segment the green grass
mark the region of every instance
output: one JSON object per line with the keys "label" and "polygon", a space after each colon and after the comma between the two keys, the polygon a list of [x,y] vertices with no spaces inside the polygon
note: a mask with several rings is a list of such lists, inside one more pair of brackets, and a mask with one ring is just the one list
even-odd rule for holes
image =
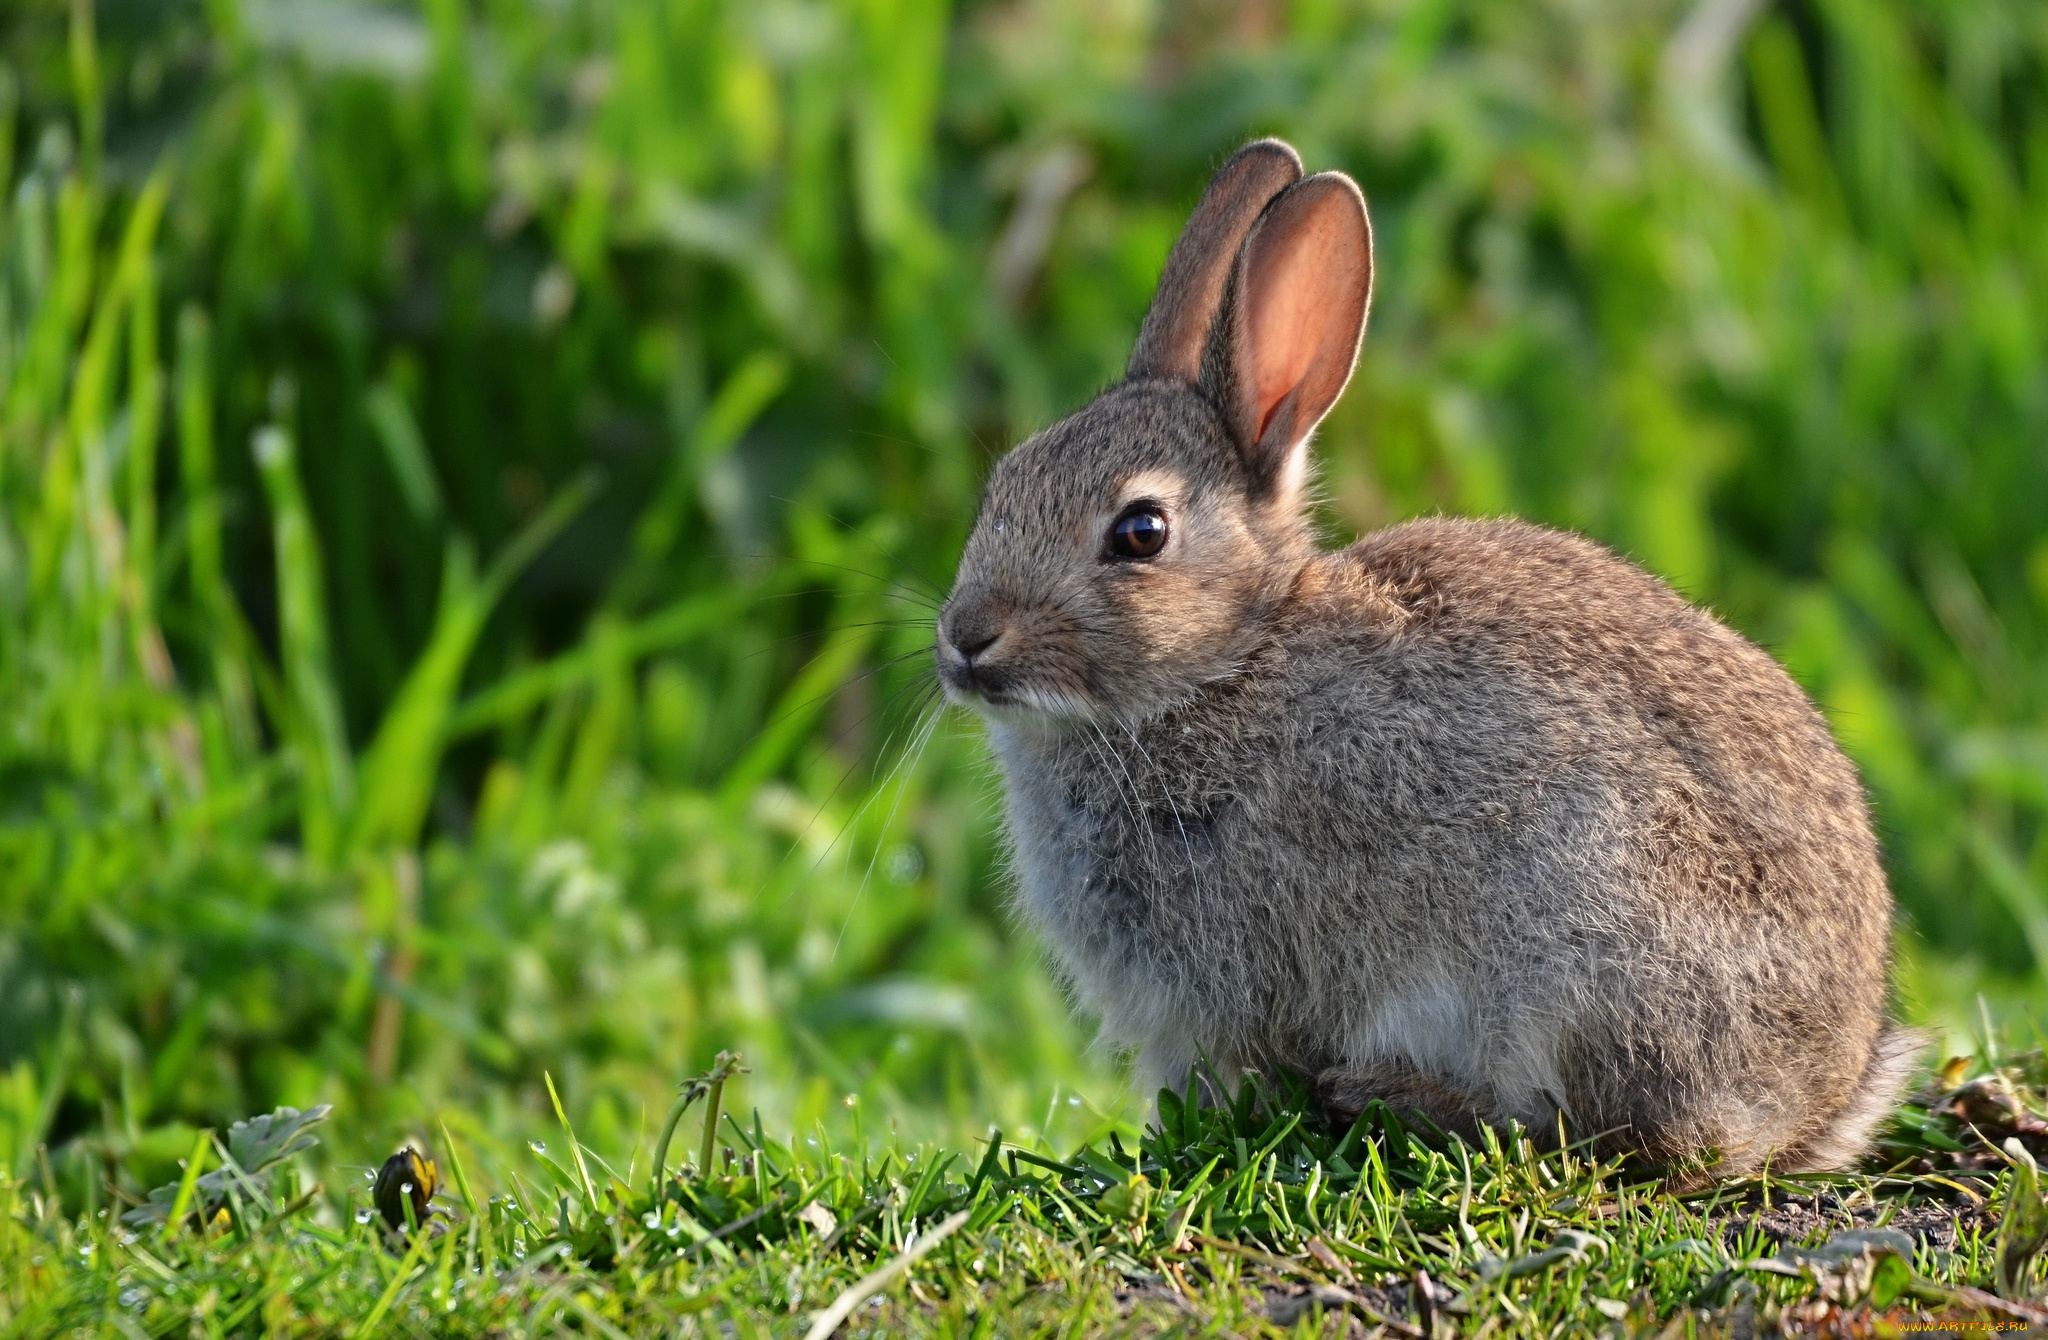
{"label": "green grass", "polygon": [[[1728,1181],[1679,1197],[1632,1169],[1569,1149],[1542,1154],[1520,1131],[1488,1132],[1481,1147],[1411,1132],[1381,1106],[1339,1132],[1293,1095],[1244,1087],[1233,1103],[1204,1107],[1162,1095],[1158,1122],[1127,1144],[1120,1133],[1057,1157],[991,1135],[979,1149],[953,1151],[813,1133],[780,1141],[717,1107],[726,1069],[686,1087],[677,1114],[710,1089],[702,1142],[668,1136],[603,1153],[580,1142],[569,1122],[516,1157],[436,1131],[431,1164],[404,1153],[373,1175],[308,1153],[322,1111],[198,1141],[185,1172],[149,1210],[68,1218],[57,1210],[50,1173],[0,1183],[0,1333],[269,1335],[814,1334],[843,1320],[868,1333],[950,1335],[1343,1334],[1360,1324],[1392,1334],[1541,1334],[1679,1323],[1691,1334],[1896,1328],[1935,1318],[1975,1330],[2048,1318],[2032,1283],[2048,1210],[2025,1143],[2040,1144],[2048,1064],[2035,1052],[1993,1069],[1961,1063],[1899,1116],[1866,1174]],[[696,1159],[664,1157],[695,1143]]]}
{"label": "green grass", "polygon": [[[1901,906],[1901,1013],[1961,1046],[2048,1005],[2048,451],[2048,28],[2028,0],[1792,0],[1764,7],[1716,61],[1675,0],[1597,6],[1500,0],[943,4],[927,0],[425,0],[415,5],[21,0],[0,19],[0,769],[0,1150],[10,1309],[90,1307],[131,1266],[248,1333],[250,1279],[327,1279],[333,1317],[365,1317],[397,1265],[347,1201],[318,1196],[248,1245],[266,1213],[152,1248],[175,1279],[133,1262],[96,1214],[174,1180],[201,1135],[252,1113],[333,1104],[320,1148],[283,1175],[340,1188],[406,1138],[467,1149],[475,1186],[530,1208],[461,1252],[545,1246],[554,1176],[523,1151],[565,1112],[614,1165],[650,1148],[679,1076],[728,1046],[749,1057],[743,1101],[800,1146],[773,1157],[839,1214],[900,1184],[895,1213],[821,1253],[801,1235],[680,1266],[624,1253],[601,1279],[554,1261],[505,1278],[504,1325],[661,1296],[764,1302],[797,1270],[801,1317],[916,1235],[901,1209],[938,1148],[961,1154],[917,1226],[954,1202],[992,1127],[1040,1158],[1139,1141],[1140,1107],[1007,914],[991,764],[972,722],[928,712],[928,633],[989,457],[1116,376],[1170,241],[1213,164],[1249,134],[1279,133],[1363,182],[1375,217],[1377,296],[1364,362],[1319,441],[1333,539],[1420,512],[1512,512],[1584,530],[1628,552],[1774,650],[1822,705],[1868,780]],[[911,1273],[931,1300],[1019,1288],[1018,1309],[1248,1328],[1290,1267],[1201,1242],[1193,1314],[1089,1245],[1143,1259],[1197,1169],[1160,1167],[1130,1251],[1092,1214],[1104,1185],[1013,1186],[1002,1161],[975,1216]],[[1586,1277],[1666,1318],[1735,1257],[1637,1252],[1707,1232],[1652,1196],[1607,1220],[1494,1214],[1522,1165],[1513,1148],[1472,1165],[1484,1251],[1517,1260],[1574,1226],[1612,1239],[1586,1260],[1487,1283],[1474,1245],[1443,1223],[1451,1155],[1364,1199],[1328,1172],[1295,1208],[1363,1245],[1368,1200],[1430,1226],[1403,1249],[1451,1291],[1591,1324]],[[1206,1236],[1302,1264],[1296,1229],[1215,1220]],[[1931,1279],[1986,1283],[1982,1255],[1915,1264]],[[888,1295],[907,1325],[948,1315],[913,1290]],[[432,1268],[392,1297],[394,1327],[443,1276]],[[968,1249],[1028,1268],[972,1278]],[[1799,1286],[1749,1271],[1762,1307]],[[576,1177],[571,1226],[602,1218]],[[1257,1169],[1231,1193],[1279,1205]]]}

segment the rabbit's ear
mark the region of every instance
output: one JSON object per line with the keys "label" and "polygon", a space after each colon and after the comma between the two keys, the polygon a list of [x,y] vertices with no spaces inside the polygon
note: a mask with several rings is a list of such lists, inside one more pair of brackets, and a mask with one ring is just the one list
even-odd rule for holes
{"label": "rabbit's ear", "polygon": [[1303,179],[1276,198],[1254,224],[1242,247],[1204,356],[1200,387],[1217,407],[1243,451],[1258,490],[1298,491],[1305,467],[1305,440],[1340,395],[1355,365],[1370,301],[1372,262],[1370,229],[1363,195],[1347,175],[1326,172]]}
{"label": "rabbit's ear", "polygon": [[1154,301],[1141,327],[1127,370],[1129,378],[1169,378],[1194,383],[1199,376],[1204,347],[1245,234],[1269,202],[1302,177],[1301,159],[1289,145],[1272,138],[1247,144],[1219,169],[1196,207],[1165,264]]}

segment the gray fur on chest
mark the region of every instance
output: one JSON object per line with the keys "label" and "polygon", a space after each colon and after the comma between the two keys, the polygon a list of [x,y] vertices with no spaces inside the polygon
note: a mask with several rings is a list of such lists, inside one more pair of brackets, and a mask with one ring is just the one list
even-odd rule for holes
{"label": "gray fur on chest", "polygon": [[1561,943],[1531,925],[1572,925],[1533,908],[1591,872],[1559,870],[1557,854],[1579,840],[1578,862],[1598,865],[1600,807],[1539,763],[1538,741],[1500,751],[1511,729],[1489,722],[1493,753],[1445,735],[1440,706],[1413,704],[1400,681],[1354,667],[1348,684],[1313,676],[1215,686],[1187,707],[1134,730],[1083,726],[1058,737],[1030,739],[998,731],[1023,910],[1050,943],[1081,1004],[1101,1016],[1108,1039],[1144,1052],[1144,1068],[1165,1079],[1200,1054],[1226,1066],[1281,1064],[1307,1072],[1370,1055],[1400,1055],[1448,1074],[1502,1073],[1502,1052],[1525,1054],[1530,1095],[1549,1083],[1548,1037],[1567,1002],[1552,999],[1542,1021],[1517,1003],[1514,979],[1557,981],[1555,960],[1589,956],[1588,941]]}

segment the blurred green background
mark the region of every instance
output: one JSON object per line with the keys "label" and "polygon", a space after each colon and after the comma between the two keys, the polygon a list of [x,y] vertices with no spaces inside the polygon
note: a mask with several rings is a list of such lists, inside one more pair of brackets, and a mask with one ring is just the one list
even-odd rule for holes
{"label": "blurred green background", "polygon": [[1961,1038],[1985,1008],[2012,1023],[2048,989],[2048,10],[2034,0],[1540,0],[610,0],[11,0],[0,27],[0,1017],[0,1158],[86,1186],[114,1159],[132,1183],[191,1146],[190,1129],[287,1102],[333,1101],[363,1149],[441,1116],[502,1151],[543,1118],[550,1071],[590,1144],[625,1147],[680,1074],[735,1046],[756,1068],[743,1097],[780,1129],[823,1121],[960,1141],[988,1127],[1063,1144],[1140,1111],[1005,911],[995,786],[976,727],[929,701],[928,630],[991,456],[1116,378],[1168,247],[1211,168],[1248,135],[1276,133],[1363,183],[1376,224],[1378,293],[1360,373],[1320,438],[1332,538],[1423,512],[1516,513],[1589,532],[1629,553],[1775,651],[1824,705],[1869,782],[1902,908],[1902,1009]]}

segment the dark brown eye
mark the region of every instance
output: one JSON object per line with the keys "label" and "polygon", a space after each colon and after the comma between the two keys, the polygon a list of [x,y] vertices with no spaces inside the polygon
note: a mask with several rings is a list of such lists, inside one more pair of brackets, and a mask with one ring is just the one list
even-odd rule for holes
{"label": "dark brown eye", "polygon": [[1145,559],[1156,555],[1163,549],[1168,533],[1167,522],[1162,513],[1149,506],[1128,511],[1112,525],[1109,548],[1116,557],[1128,559]]}

